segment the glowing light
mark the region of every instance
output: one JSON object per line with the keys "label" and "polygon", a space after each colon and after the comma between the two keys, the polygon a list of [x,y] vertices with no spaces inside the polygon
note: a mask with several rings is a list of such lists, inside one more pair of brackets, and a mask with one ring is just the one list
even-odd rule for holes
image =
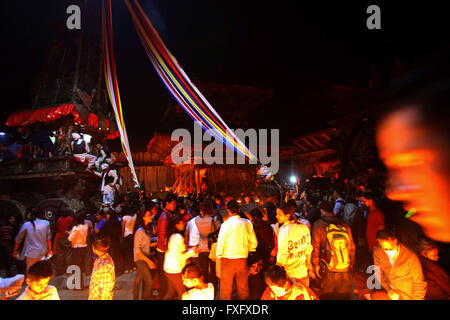
{"label": "glowing light", "polygon": [[413,209],[409,210],[405,216],[405,218],[409,219],[409,218],[417,213],[417,212],[415,208],[411,208]]}
{"label": "glowing light", "polygon": [[0,132],[0,136],[5,136],[7,134],[4,132]]}
{"label": "glowing light", "polygon": [[291,176],[290,178],[290,182],[294,184],[297,183],[297,178],[295,176]]}
{"label": "glowing light", "polygon": [[90,143],[90,142],[92,138],[93,137],[87,134],[83,134],[83,139],[86,143]]}

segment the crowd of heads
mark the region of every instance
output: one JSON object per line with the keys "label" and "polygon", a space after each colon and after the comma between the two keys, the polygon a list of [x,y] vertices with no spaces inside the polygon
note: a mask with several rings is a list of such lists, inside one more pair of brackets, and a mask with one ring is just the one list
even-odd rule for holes
{"label": "crowd of heads", "polygon": [[[352,203],[366,213],[372,210],[380,210],[386,218],[386,228],[377,232],[376,239],[383,250],[388,253],[396,249],[400,242],[427,259],[437,261],[441,245],[427,238],[415,224],[405,218],[406,210],[399,202],[390,200],[385,194],[385,185],[377,182],[384,180],[362,175],[363,177],[334,181],[326,187],[305,186],[295,190],[284,190],[275,196],[257,192],[245,193],[238,196],[206,193],[190,194],[181,196],[168,192],[164,194],[140,194],[135,190],[122,196],[114,206],[105,206],[100,208],[86,207],[76,212],[67,207],[63,207],[57,212],[60,217],[74,216],[74,226],[83,224],[89,215],[94,215],[97,220],[119,221],[122,216],[137,214],[134,231],[141,227],[155,235],[158,219],[164,209],[174,213],[168,228],[169,236],[174,233],[185,234],[187,222],[197,216],[214,216],[222,223],[235,214],[247,219],[253,224],[264,223],[281,226],[287,222],[308,223],[310,230],[316,220],[326,216],[343,218],[343,212],[336,214],[335,209],[336,203],[341,200],[345,203]],[[281,266],[271,265],[264,268],[265,283],[275,292],[283,293],[293,284]],[[183,282],[187,288],[202,285],[204,281],[201,268],[196,264],[190,263],[182,269]],[[92,243],[92,251],[98,256],[107,253],[111,247],[111,242],[107,237],[99,236]],[[32,223],[38,217],[43,218],[43,210],[31,209],[26,216],[26,220]],[[48,278],[52,276],[40,269],[30,269],[30,279],[37,277]],[[314,217],[310,215],[314,207],[319,214]],[[41,262],[35,268],[42,268],[47,263]]]}

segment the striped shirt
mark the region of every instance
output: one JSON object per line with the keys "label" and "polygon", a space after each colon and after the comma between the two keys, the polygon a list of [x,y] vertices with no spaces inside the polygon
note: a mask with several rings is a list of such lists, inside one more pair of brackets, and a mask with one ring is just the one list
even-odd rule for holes
{"label": "striped shirt", "polygon": [[115,283],[115,268],[114,263],[111,257],[106,253],[95,260],[93,268],[92,273],[89,289],[89,300],[113,300],[113,291]]}
{"label": "striped shirt", "polygon": [[160,252],[166,252],[167,250],[167,242],[168,228],[170,220],[173,214],[168,211],[168,210],[164,208],[162,213],[158,220],[157,225],[157,250]]}

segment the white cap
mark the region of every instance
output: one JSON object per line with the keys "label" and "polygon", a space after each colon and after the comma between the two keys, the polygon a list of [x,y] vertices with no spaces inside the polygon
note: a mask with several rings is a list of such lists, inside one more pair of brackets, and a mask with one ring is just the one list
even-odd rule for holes
{"label": "white cap", "polygon": [[109,166],[109,164],[107,163],[103,163],[101,166],[102,170],[108,168]]}
{"label": "white cap", "polygon": [[76,133],[72,133],[72,138],[75,139],[81,139],[81,138],[80,134]]}

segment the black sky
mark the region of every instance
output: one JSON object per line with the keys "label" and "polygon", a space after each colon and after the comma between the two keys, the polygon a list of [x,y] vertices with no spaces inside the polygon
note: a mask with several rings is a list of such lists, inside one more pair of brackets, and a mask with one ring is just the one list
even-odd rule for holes
{"label": "black sky", "polygon": [[[281,138],[288,138],[323,126],[328,117],[320,107],[302,104],[302,98],[313,92],[317,92],[334,84],[350,84],[353,79],[361,87],[367,86],[370,63],[375,64],[383,77],[388,75],[397,56],[407,65],[422,55],[448,44],[449,39],[444,9],[437,5],[443,2],[375,1],[314,1],[172,0],[141,0],[140,2],[169,49],[193,81],[248,85],[273,89],[273,97],[262,105],[252,117],[251,125],[261,128],[281,128]],[[56,31],[55,17],[67,16],[61,2],[56,0],[34,1],[15,0],[1,2],[1,57],[2,83],[0,87],[2,100],[1,121],[12,111],[33,108],[31,94],[32,82],[41,72],[47,46],[55,34],[72,39],[74,31],[66,30],[65,23]],[[156,74],[139,41],[126,6],[122,0],[113,0],[113,21],[119,84],[126,123],[132,148],[142,149],[153,134],[166,107],[174,101]],[[381,7],[382,30],[368,30],[366,26],[366,7],[375,3]],[[71,4],[84,2],[75,0]]]}

